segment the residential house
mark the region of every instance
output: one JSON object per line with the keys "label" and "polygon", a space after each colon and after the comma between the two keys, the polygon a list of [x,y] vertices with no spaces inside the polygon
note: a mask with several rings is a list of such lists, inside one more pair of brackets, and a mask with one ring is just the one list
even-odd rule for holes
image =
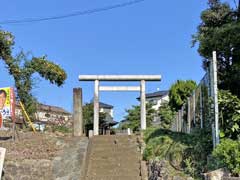
{"label": "residential house", "polygon": [[113,110],[114,106],[100,102],[99,105],[100,110],[99,111],[103,113],[105,113],[112,117],[113,119]]}
{"label": "residential house", "polygon": [[[159,108],[160,107],[161,107],[163,103],[168,103],[169,101],[169,91],[165,91],[167,90],[163,91],[159,91],[151,93],[146,94],[146,101],[147,103],[151,103],[152,104],[152,108],[156,110],[156,112]],[[136,98],[140,101],[140,97]]]}
{"label": "residential house", "polygon": [[[146,96],[146,103],[150,103],[151,104],[153,109],[156,110],[157,113],[159,109],[164,103],[168,103],[169,101],[169,91],[167,90],[163,90],[165,91],[158,91],[151,93],[147,93]],[[160,118],[157,114],[156,114],[153,121],[153,125],[157,125],[156,126],[160,124],[161,123]],[[136,98],[140,101],[140,97]]]}
{"label": "residential house", "polygon": [[106,134],[106,131],[109,130],[111,130],[109,129],[119,123],[115,121],[114,120],[113,110],[114,106],[104,103],[100,102],[99,105],[99,111],[103,113],[105,113],[106,116],[104,120],[104,124],[103,122],[100,127],[101,134]]}
{"label": "residential house", "polygon": [[[169,91],[165,90],[166,91],[159,91],[151,93],[147,93],[146,96],[146,103],[150,103],[151,104],[153,109],[157,112],[155,116],[153,121],[153,125],[156,126],[160,124],[161,123],[160,118],[157,114],[159,109],[164,103],[168,103],[169,101]],[[125,120],[122,120],[119,124],[119,126],[120,128],[128,124],[128,121],[124,119]],[[140,101],[140,97],[139,97],[136,99]]]}
{"label": "residential house", "polygon": [[[166,91],[159,91],[151,93],[146,94],[146,102],[152,104],[152,108],[158,113],[159,108],[165,103],[168,103],[169,101],[169,91],[165,90]],[[160,117],[156,114],[152,123],[157,126],[158,125],[162,122],[161,121]]]}
{"label": "residential house", "polygon": [[[71,125],[72,123],[72,114],[64,109],[60,107],[43,104],[39,103],[37,106],[37,111],[35,115],[36,121],[43,123],[49,124],[66,125]],[[20,122],[23,118],[22,110],[19,104],[17,102],[15,110],[16,118]]]}

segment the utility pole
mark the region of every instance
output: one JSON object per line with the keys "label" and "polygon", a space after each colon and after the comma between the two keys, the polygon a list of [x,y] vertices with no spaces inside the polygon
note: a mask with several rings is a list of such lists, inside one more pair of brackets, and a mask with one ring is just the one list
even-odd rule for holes
{"label": "utility pole", "polygon": [[213,93],[214,107],[214,111],[215,127],[215,142],[216,144],[214,145],[218,145],[220,143],[219,134],[219,117],[218,100],[218,96],[217,79],[217,55],[215,50],[213,53],[212,66],[213,82]]}

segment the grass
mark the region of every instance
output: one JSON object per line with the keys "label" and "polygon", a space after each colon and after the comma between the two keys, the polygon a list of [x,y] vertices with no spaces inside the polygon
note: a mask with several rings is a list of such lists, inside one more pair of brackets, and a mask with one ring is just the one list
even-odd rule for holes
{"label": "grass", "polygon": [[63,125],[55,125],[57,126],[53,126],[52,129],[53,132],[69,133],[73,132],[72,131],[71,129]]}
{"label": "grass", "polygon": [[212,147],[211,137],[209,136],[209,132],[201,131],[196,131],[190,135],[185,133],[173,132],[169,130],[156,128],[148,128],[144,133],[144,140],[146,144],[146,148],[144,152],[144,160],[167,160],[172,167],[178,172],[184,172],[188,175],[190,175],[195,178],[199,178],[204,171],[205,173],[207,166],[207,158],[210,153],[211,155]]}

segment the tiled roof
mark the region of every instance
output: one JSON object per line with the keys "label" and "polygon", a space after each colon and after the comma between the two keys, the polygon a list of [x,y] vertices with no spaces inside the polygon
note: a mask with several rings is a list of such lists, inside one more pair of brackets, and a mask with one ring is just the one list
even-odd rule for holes
{"label": "tiled roof", "polygon": [[103,123],[102,124],[103,126],[107,125],[114,126],[118,124],[119,123],[113,120],[111,121],[106,121]]}
{"label": "tiled roof", "polygon": [[146,94],[146,98],[157,97],[161,97],[165,96],[169,94],[169,91],[156,91],[158,92],[150,93]]}
{"label": "tiled roof", "polygon": [[104,103],[100,102],[99,104],[100,108],[112,109],[114,106]]}
{"label": "tiled roof", "polygon": [[40,103],[40,105],[39,103],[37,108],[40,110],[49,111],[60,113],[67,114],[69,114],[70,116],[71,113],[60,107],[47,105],[43,104]]}
{"label": "tiled roof", "polygon": [[[71,115],[71,113],[60,107],[47,105],[40,103],[38,103],[37,106],[37,110],[40,111],[46,111],[60,113],[68,115]],[[16,106],[20,108],[20,106],[18,102],[17,101]]]}
{"label": "tiled roof", "polygon": [[[165,90],[166,91],[159,91],[151,93],[146,94],[146,98],[160,97],[161,97],[165,96],[169,94],[169,91]],[[140,98],[141,97],[136,98],[139,100]]]}

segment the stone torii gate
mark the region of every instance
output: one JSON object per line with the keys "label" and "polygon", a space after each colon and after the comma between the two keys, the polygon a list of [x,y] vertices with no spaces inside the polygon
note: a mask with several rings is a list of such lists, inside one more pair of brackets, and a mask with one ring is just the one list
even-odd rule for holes
{"label": "stone torii gate", "polygon": [[[141,129],[144,130],[146,129],[146,91],[145,93],[146,85],[146,81],[161,81],[161,75],[80,75],[79,77],[79,81],[93,81],[95,82],[94,99],[94,135],[99,135],[99,91],[140,91],[141,97]],[[100,81],[117,81],[115,82],[124,81],[138,81],[140,82],[140,86],[100,86]]]}

